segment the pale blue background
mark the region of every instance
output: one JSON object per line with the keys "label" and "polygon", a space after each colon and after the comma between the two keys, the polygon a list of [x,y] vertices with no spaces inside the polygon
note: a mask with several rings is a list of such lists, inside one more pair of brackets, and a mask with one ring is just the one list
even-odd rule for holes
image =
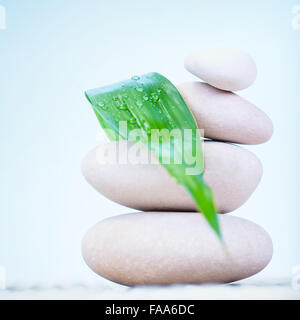
{"label": "pale blue background", "polygon": [[271,234],[274,244],[274,257],[268,268],[257,277],[274,277],[291,276],[292,266],[300,264],[299,236],[300,216],[297,205],[299,193],[299,135],[300,31],[292,28],[292,9],[300,0],[214,1],[193,0],[145,1],[57,0],[0,0],[0,4],[6,7],[7,30],[0,30],[0,135],[1,139],[0,176],[0,264],[6,267],[8,286],[20,285],[24,286],[106,282],[90,271],[81,258],[80,246],[85,230],[106,216],[134,211],[118,205],[102,197],[85,182],[80,171],[80,162],[86,152],[97,144],[98,123],[82,91],[86,89],[127,78],[131,75],[157,70],[176,83],[195,78],[183,69],[183,58],[192,51],[212,47],[231,47],[248,51],[258,63],[258,79],[252,87],[241,94],[259,106],[273,119],[275,130],[272,140],[267,144],[250,148],[261,158],[264,166],[264,178],[249,201],[233,214],[248,218],[260,224]]}

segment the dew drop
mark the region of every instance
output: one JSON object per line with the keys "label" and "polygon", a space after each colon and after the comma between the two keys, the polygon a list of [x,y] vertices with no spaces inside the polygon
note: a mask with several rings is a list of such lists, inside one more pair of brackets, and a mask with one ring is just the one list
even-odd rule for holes
{"label": "dew drop", "polygon": [[130,120],[129,118],[129,123],[134,124],[136,123],[136,119],[135,118],[131,118]]}
{"label": "dew drop", "polygon": [[131,77],[131,80],[135,80],[135,81],[140,79],[140,77],[135,75]]}
{"label": "dew drop", "polygon": [[142,97],[144,98],[143,99],[146,101],[150,100],[148,99],[150,98],[146,95]]}
{"label": "dew drop", "polygon": [[153,100],[156,101],[160,98],[159,97],[157,94],[154,93],[151,95]]}
{"label": "dew drop", "polygon": [[143,87],[136,87],[135,89],[139,92],[143,92],[144,91]]}

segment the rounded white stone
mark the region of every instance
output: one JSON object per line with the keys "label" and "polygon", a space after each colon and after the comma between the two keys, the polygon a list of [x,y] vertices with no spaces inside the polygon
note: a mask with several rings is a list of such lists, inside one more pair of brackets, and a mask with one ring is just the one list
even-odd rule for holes
{"label": "rounded white stone", "polygon": [[262,270],[270,261],[272,254],[272,242],[267,233],[259,226],[247,220],[227,215],[220,216],[221,229],[226,246],[226,250],[201,214],[188,212],[145,212],[118,216],[104,220],[92,228],[84,238],[82,247],[83,257],[92,270],[106,278],[125,285],[139,285],[185,283],[227,283],[248,277]]}
{"label": "rounded white stone", "polygon": [[[144,162],[148,155],[148,150],[142,147],[132,148],[138,146],[126,141],[120,141],[107,144],[94,149],[87,155],[82,164],[82,170],[85,177],[92,186],[106,197],[123,205],[140,210],[183,211],[197,211],[195,204],[185,188],[178,184],[158,161],[151,164]],[[205,165],[204,180],[212,189],[218,212],[223,213],[233,211],[244,203],[254,191],[262,176],[262,167],[260,162],[254,154],[240,147],[231,144],[208,141],[203,144]],[[124,157],[126,151],[128,156],[128,163],[119,164]]]}
{"label": "rounded white stone", "polygon": [[255,80],[257,73],[256,65],[251,57],[247,54],[241,51],[229,49],[209,49],[198,52],[192,54],[186,58],[185,63],[186,69],[196,76],[213,86],[220,89],[230,91],[236,91],[244,89],[250,86]]}
{"label": "rounded white stone", "polygon": [[261,110],[245,99],[234,93],[217,89],[205,83],[199,82],[186,82],[177,86],[178,89],[194,116],[197,122],[198,128],[204,130],[203,134],[207,138],[244,144],[258,144],[263,143],[269,140],[273,133],[273,124],[269,117]]}

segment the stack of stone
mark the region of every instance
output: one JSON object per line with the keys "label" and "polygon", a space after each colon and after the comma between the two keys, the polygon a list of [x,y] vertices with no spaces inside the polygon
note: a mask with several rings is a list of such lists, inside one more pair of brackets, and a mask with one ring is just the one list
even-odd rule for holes
{"label": "stack of stone", "polygon": [[[247,54],[237,51],[224,49],[199,52],[188,57],[185,64],[187,70],[206,82],[189,82],[179,85],[178,89],[195,117],[199,128],[204,129],[205,137],[212,139],[204,142],[204,152],[205,164],[204,179],[212,189],[219,213],[219,219],[225,247],[219,240],[201,213],[196,212],[195,204],[185,189],[176,182],[159,163],[143,164],[117,164],[112,152],[107,152],[126,143],[126,148],[131,147],[125,142],[115,142],[97,148],[89,153],[83,161],[83,174],[91,185],[109,199],[128,207],[144,211],[114,217],[101,221],[89,231],[83,240],[83,256],[88,265],[96,272],[104,277],[125,285],[136,285],[153,284],[231,282],[251,276],[264,268],[272,257],[272,241],[266,232],[258,225],[248,220],[225,214],[239,208],[251,195],[262,177],[262,165],[254,154],[234,144],[258,144],[268,141],[272,134],[272,123],[265,113],[238,95],[232,92],[246,88],[252,84],[256,77],[256,67],[253,61]],[[147,150],[140,148],[139,153],[146,156]]]}

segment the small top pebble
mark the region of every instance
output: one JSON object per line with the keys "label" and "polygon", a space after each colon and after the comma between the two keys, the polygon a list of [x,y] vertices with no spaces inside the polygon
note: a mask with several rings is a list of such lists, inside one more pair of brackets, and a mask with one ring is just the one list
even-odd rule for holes
{"label": "small top pebble", "polygon": [[188,56],[185,60],[185,68],[193,74],[209,84],[219,89],[230,91],[236,91],[244,89],[250,86],[256,78],[257,72],[256,65],[252,58],[247,54],[241,51],[230,49],[210,49],[194,53]]}

